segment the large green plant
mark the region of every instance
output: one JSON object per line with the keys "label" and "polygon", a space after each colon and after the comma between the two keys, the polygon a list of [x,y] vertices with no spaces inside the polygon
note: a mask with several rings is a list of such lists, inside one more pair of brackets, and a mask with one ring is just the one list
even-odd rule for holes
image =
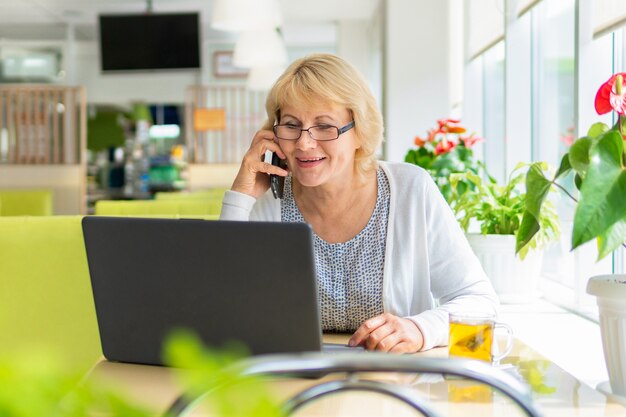
{"label": "large green plant", "polygon": [[[417,165],[428,171],[435,181],[438,187],[446,199],[450,204],[452,197],[452,187],[449,180],[449,174],[471,172],[477,175],[482,167],[481,163],[474,158],[472,148],[474,144],[484,140],[476,137],[474,133],[468,135],[466,128],[460,124],[460,120],[454,119],[442,119],[437,121],[437,127],[429,129],[425,137],[416,136],[414,140],[415,148],[409,149],[405,157],[405,162]],[[474,186],[467,180],[461,177],[456,184],[457,191],[461,193]]]}
{"label": "large green plant", "polygon": [[[551,189],[558,188],[577,203],[574,220],[571,246],[572,250],[596,237],[598,246],[598,259],[605,257],[626,241],[626,151],[624,147],[624,139],[626,104],[626,91],[621,87],[626,73],[614,75],[598,89],[595,101],[595,108],[599,115],[614,111],[618,114],[618,122],[611,128],[601,122],[593,124],[586,135],[576,140],[564,156],[554,177],[550,179],[546,176],[545,163],[538,162],[531,165],[526,176],[528,202],[517,237],[517,251],[523,250],[525,246],[543,227],[540,220],[548,203],[546,197]],[[575,184],[579,192],[578,198],[570,194],[557,180],[565,178],[569,172],[574,172]]]}
{"label": "large green plant", "polygon": [[[528,164],[520,163],[509,176],[508,182],[504,185],[499,185],[494,178],[485,173],[486,181],[479,175],[469,172],[450,175],[450,182],[453,190],[452,199],[452,207],[462,228],[467,232],[473,220],[479,224],[481,234],[517,235],[527,203],[527,194],[519,190],[525,176],[520,170]],[[531,239],[518,251],[521,259],[524,259],[529,249],[539,248],[550,242],[558,239],[560,232],[557,213],[553,206],[548,201],[545,205],[539,220],[542,227],[541,232],[537,234]],[[458,190],[458,185],[468,181],[474,186],[470,189],[464,188],[462,193]]]}

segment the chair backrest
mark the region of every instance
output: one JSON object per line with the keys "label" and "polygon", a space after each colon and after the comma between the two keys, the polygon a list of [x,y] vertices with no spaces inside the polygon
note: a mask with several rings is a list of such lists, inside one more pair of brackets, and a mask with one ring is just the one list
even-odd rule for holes
{"label": "chair backrest", "polygon": [[48,216],[44,217],[0,217],[0,352],[5,353],[25,349],[40,349],[52,352],[70,365],[85,369],[92,365],[101,354],[100,343],[81,227],[81,216]]}
{"label": "chair backrest", "polygon": [[221,201],[223,199],[225,192],[229,189],[225,188],[213,188],[207,190],[188,192],[157,192],[155,195],[155,200],[159,201],[184,200],[206,200],[213,201],[217,200]]}
{"label": "chair backrest", "polygon": [[5,189],[0,191],[0,216],[21,216],[25,215],[36,216],[49,216],[53,214],[52,206],[52,191],[48,190],[37,190]]}
{"label": "chair backrest", "polygon": [[[423,415],[429,417],[439,417],[440,413],[423,397],[408,387],[380,380],[360,379],[362,373],[382,372],[445,375],[463,378],[482,383],[502,393],[519,406],[524,413],[531,417],[539,417],[543,415],[533,402],[529,387],[513,376],[484,362],[473,360],[403,356],[366,353],[331,355],[320,353],[293,355],[265,355],[248,358],[234,365],[234,370],[241,375],[253,376],[319,378],[334,373],[345,375],[343,379],[323,379],[317,384],[309,385],[302,391],[298,392],[286,401],[283,407],[284,415],[290,415],[311,402],[327,395],[345,391],[368,391],[391,396],[405,403]],[[169,416],[185,416],[206,397],[212,392],[204,392],[186,393],[177,398],[164,415]]]}
{"label": "chair backrest", "polygon": [[220,215],[222,200],[209,201],[199,200],[179,200],[165,201],[149,200],[121,201],[99,200],[95,206],[95,214],[98,215]]}
{"label": "chair backrest", "polygon": [[[368,391],[390,396],[405,403],[424,416],[437,417],[441,415],[430,403],[428,399],[421,396],[414,389],[393,382],[389,383],[384,380],[371,380],[372,372],[424,374],[451,376],[476,381],[502,393],[516,404],[529,417],[541,417],[543,414],[534,403],[529,387],[517,378],[484,362],[474,360],[404,356],[367,353],[332,355],[321,353],[289,355],[280,354],[255,356],[233,364],[235,373],[241,376],[252,376],[318,378],[332,374],[343,374],[344,378],[329,380],[325,378],[314,384],[307,384],[303,391],[298,392],[287,400],[283,406],[283,415],[291,415],[304,406],[327,395],[345,391]],[[203,392],[184,393],[174,401],[163,416],[182,416],[187,414],[215,389]],[[363,372],[370,375],[364,379],[359,378]]]}

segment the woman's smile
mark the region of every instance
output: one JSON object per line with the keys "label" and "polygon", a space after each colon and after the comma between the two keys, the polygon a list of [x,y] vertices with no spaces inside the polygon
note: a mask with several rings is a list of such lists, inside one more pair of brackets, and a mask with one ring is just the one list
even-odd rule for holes
{"label": "woman's smile", "polygon": [[325,157],[306,157],[302,156],[300,157],[296,157],[296,159],[298,167],[303,168],[313,168],[318,166],[322,164],[326,159]]}

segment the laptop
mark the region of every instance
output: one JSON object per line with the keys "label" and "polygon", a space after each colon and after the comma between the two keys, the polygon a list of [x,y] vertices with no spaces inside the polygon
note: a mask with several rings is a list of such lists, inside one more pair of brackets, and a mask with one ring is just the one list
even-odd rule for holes
{"label": "laptop", "polygon": [[[191,219],[156,219],[86,216],[81,220],[103,353],[108,361],[162,365],[162,343],[172,330],[183,328],[193,330],[208,346],[221,347],[232,341],[243,343],[252,354],[309,352],[322,350],[322,343],[315,273],[312,232],[308,225],[300,223],[211,221]],[[330,350],[342,350],[342,346],[336,346]]]}

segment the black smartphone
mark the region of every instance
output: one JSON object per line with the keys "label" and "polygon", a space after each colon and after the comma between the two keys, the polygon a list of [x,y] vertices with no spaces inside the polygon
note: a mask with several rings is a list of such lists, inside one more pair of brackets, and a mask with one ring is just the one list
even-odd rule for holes
{"label": "black smartphone", "polygon": [[[285,177],[277,175],[270,174],[270,185],[274,198],[279,199],[283,198],[284,185]],[[272,153],[272,159],[271,164],[277,166],[281,168],[286,169],[286,161],[279,158],[279,157],[276,153]]]}

